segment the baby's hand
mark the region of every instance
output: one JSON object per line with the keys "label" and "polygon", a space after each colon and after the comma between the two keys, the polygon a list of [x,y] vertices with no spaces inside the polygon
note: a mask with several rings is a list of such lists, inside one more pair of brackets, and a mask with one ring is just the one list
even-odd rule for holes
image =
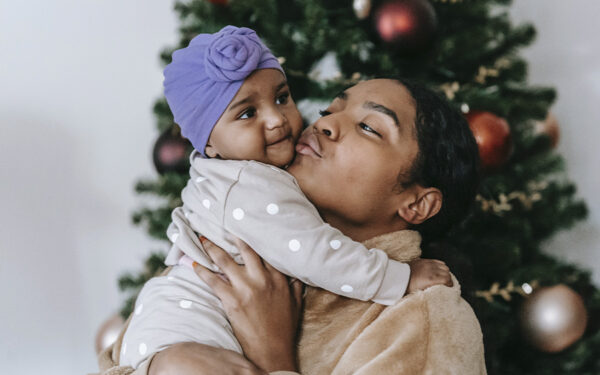
{"label": "baby's hand", "polygon": [[435,285],[445,285],[450,287],[453,285],[449,269],[443,261],[430,259],[417,259],[408,263],[411,270],[411,274],[409,283],[406,292],[408,294],[419,290],[423,290]]}

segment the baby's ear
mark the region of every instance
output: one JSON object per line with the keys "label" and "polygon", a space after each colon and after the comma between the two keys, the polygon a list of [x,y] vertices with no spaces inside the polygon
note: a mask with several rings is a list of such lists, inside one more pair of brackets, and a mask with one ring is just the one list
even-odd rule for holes
{"label": "baby's ear", "polygon": [[207,144],[204,151],[205,155],[209,157],[210,158],[219,158],[220,160],[220,157],[215,148],[213,147],[209,144]]}

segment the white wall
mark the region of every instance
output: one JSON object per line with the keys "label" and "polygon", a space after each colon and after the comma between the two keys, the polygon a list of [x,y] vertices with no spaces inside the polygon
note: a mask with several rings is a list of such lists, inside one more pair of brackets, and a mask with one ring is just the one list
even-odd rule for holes
{"label": "white wall", "polygon": [[560,232],[546,244],[545,248],[550,253],[594,271],[593,278],[596,285],[600,285],[600,167],[600,49],[596,38],[600,33],[600,3],[596,0],[575,0],[571,1],[549,0],[515,0],[511,12],[514,22],[530,21],[536,26],[539,36],[532,46],[523,51],[523,56],[529,61],[530,83],[553,86],[558,90],[558,99],[552,110],[558,119],[561,127],[560,143],[556,149],[565,157],[568,175],[577,184],[579,196],[585,200],[590,211],[588,220],[567,231]]}
{"label": "white wall", "polygon": [[[94,1],[70,0],[32,0],[0,2],[0,374],[80,374],[96,370],[93,342],[94,335],[101,322],[120,307],[121,299],[115,282],[124,270],[137,270],[150,250],[161,246],[130,224],[130,214],[141,202],[132,189],[138,177],[154,175],[150,154],[156,134],[151,106],[161,92],[162,75],[157,54],[163,47],[175,43],[177,22],[172,9],[173,0]],[[600,199],[595,193],[600,178],[597,172],[600,155],[596,142],[600,137],[597,121],[600,117],[600,50],[592,48],[593,36],[600,33],[600,3],[594,0],[517,0],[514,7],[514,18],[535,21],[540,35],[538,41],[525,55],[531,60],[531,81],[558,87],[560,97],[553,110],[561,123],[563,132],[558,150],[566,156],[570,175],[577,183],[592,212],[589,222],[558,236],[548,244],[549,251],[595,269],[595,280],[600,285],[600,261],[597,256],[600,236]]]}
{"label": "white wall", "polygon": [[148,252],[161,246],[130,223],[130,214],[141,202],[133,190],[134,182],[141,177],[154,175],[150,152],[156,135],[152,105],[162,90],[162,71],[158,56],[162,48],[176,42],[177,19],[172,9],[173,1],[157,0],[120,1],[116,0],[28,0],[30,1],[0,1],[0,374],[82,374],[97,370],[93,346],[95,333],[101,322],[119,308],[122,300],[115,282],[123,271],[140,269]]}

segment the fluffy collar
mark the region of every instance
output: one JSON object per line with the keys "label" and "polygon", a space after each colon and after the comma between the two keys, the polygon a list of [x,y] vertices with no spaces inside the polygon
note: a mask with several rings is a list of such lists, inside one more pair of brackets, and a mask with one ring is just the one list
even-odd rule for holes
{"label": "fluffy collar", "polygon": [[421,250],[420,246],[421,242],[421,236],[417,231],[411,230],[402,230],[394,232],[388,233],[370,239],[363,242],[366,248],[377,248],[386,252],[390,258],[402,262],[407,262],[419,257],[421,254]]}

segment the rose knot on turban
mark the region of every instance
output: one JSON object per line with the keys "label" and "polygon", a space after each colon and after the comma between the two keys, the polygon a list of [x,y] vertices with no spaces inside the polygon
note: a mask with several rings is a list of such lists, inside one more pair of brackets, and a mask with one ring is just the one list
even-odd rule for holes
{"label": "rose knot on turban", "polygon": [[205,57],[205,67],[207,75],[217,81],[232,81],[243,80],[253,71],[257,68],[263,57],[266,48],[253,30],[246,28],[239,28],[232,26],[227,26],[218,33],[208,47]]}

